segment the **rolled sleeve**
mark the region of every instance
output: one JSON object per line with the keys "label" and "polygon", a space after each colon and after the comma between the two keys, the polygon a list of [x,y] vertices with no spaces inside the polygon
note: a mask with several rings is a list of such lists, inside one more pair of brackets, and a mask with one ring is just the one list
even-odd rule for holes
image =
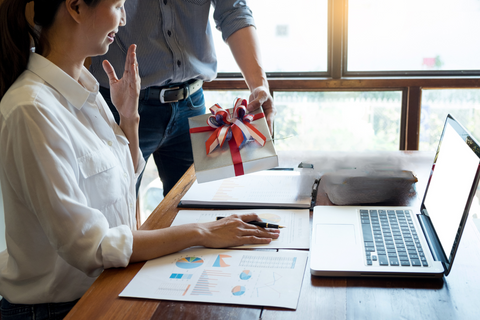
{"label": "rolled sleeve", "polygon": [[133,238],[132,231],[126,226],[120,226],[118,227],[109,229],[103,240],[101,244],[102,254],[104,268],[112,268],[125,267],[128,265],[130,258],[132,254],[133,246]]}
{"label": "rolled sleeve", "polygon": [[234,1],[216,1],[215,6],[214,17],[216,28],[222,32],[222,37],[225,42],[232,34],[241,29],[250,26],[255,26],[255,22],[253,17],[252,12],[248,6],[247,7],[246,1],[241,1],[238,0]]}

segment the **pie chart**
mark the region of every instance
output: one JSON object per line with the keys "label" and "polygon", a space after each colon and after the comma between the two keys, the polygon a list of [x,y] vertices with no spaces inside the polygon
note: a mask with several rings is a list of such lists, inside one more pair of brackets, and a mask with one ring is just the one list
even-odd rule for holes
{"label": "pie chart", "polygon": [[244,270],[240,275],[240,279],[245,280],[246,280],[250,279],[252,275],[250,270]]}
{"label": "pie chart", "polygon": [[235,286],[232,290],[232,294],[235,296],[240,296],[244,294],[245,292],[245,287],[243,286]]}
{"label": "pie chart", "polygon": [[176,262],[176,266],[183,269],[193,269],[199,267],[204,263],[203,259],[202,259],[198,257],[185,257],[180,259]]}

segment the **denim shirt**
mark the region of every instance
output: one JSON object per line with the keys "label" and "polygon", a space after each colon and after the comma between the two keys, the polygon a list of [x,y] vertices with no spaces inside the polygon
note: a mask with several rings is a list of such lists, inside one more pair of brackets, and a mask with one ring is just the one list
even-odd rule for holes
{"label": "denim shirt", "polygon": [[240,29],[254,25],[252,13],[246,4],[246,0],[130,0],[125,2],[126,17],[126,26],[120,28],[106,55],[92,58],[91,71],[103,87],[109,88],[108,79],[101,65],[103,60],[110,60],[118,75],[123,74],[127,48],[132,44],[137,44],[137,56],[142,84],[142,89],[151,86],[161,86],[171,83],[178,83],[193,79],[198,79],[209,81],[216,77],[217,62],[209,19],[209,11],[212,5],[214,9],[214,18],[217,29],[221,31],[224,40]]}

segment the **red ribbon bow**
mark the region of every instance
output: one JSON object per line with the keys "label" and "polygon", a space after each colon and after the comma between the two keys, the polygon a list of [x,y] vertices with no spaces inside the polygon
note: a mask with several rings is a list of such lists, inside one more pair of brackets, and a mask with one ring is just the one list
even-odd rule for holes
{"label": "red ribbon bow", "polygon": [[236,143],[236,144],[239,149],[243,142],[246,142],[252,138],[262,146],[264,146],[266,142],[265,136],[256,129],[250,122],[264,117],[263,112],[256,115],[247,114],[247,101],[244,99],[237,98],[233,110],[233,114],[230,114],[229,110],[225,110],[216,104],[209,109],[214,114],[207,119],[207,123],[210,127],[215,129],[214,133],[209,138],[206,142],[206,146],[207,154],[210,154],[218,145],[223,146],[224,142],[229,140],[229,132],[231,132]]}
{"label": "red ribbon bow", "polygon": [[244,174],[242,162],[239,151],[240,146],[245,142],[253,138],[256,141],[262,146],[266,144],[266,139],[264,135],[249,122],[251,122],[264,117],[264,112],[253,115],[247,113],[247,102],[245,99],[237,98],[231,115],[229,110],[225,110],[217,104],[209,108],[213,115],[207,119],[207,127],[190,128],[190,133],[196,133],[210,131],[214,131],[206,141],[206,153],[209,154],[218,146],[222,147],[226,140],[228,141],[230,148],[236,176]]}

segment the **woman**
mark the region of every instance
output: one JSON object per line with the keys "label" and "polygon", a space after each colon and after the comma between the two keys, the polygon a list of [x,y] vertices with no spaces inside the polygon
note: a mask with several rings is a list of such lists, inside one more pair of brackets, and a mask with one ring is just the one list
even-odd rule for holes
{"label": "woman", "polygon": [[[5,215],[7,250],[0,254],[0,287],[2,319],[45,319],[65,316],[104,268],[125,267],[128,263],[151,259],[195,245],[211,247],[223,247],[254,243],[268,243],[279,235],[277,230],[265,230],[245,223],[259,218],[254,214],[231,217],[214,222],[146,231],[135,230],[135,180],[145,165],[138,146],[138,99],[140,84],[134,44],[129,49],[122,79],[118,79],[111,65],[106,60],[103,65],[110,81],[112,100],[120,115],[120,125],[116,125],[113,117],[98,90],[98,83],[83,66],[86,57],[104,54],[114,39],[119,26],[125,25],[124,0],[34,0],[36,30],[30,28],[25,17],[26,0],[4,0],[0,8],[1,56],[0,81],[0,181],[2,187]],[[35,45],[34,54],[30,49],[32,38]]]}

